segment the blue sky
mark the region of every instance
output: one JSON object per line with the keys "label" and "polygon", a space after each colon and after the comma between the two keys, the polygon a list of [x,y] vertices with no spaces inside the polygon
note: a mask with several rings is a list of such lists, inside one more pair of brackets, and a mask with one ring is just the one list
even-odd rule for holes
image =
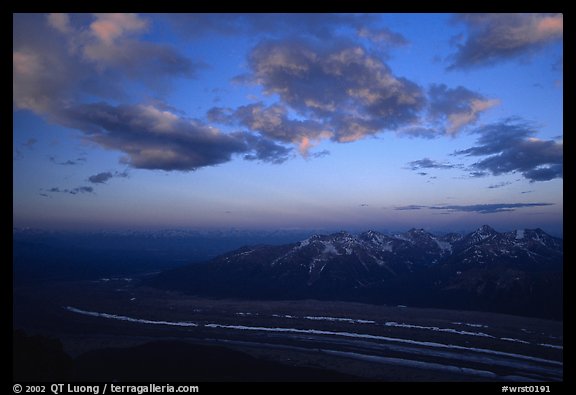
{"label": "blue sky", "polygon": [[423,227],[432,230],[466,230],[488,223],[499,230],[539,227],[561,236],[563,219],[563,15],[554,14],[164,14],[14,14],[13,33],[13,225],[55,229],[175,228],[282,228],[367,230]]}

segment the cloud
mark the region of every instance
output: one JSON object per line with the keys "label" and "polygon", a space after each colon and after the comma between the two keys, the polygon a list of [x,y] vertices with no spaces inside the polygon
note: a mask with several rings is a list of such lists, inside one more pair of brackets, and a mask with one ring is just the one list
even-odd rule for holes
{"label": "cloud", "polygon": [[395,207],[395,210],[413,210],[428,209],[445,211],[446,213],[457,212],[474,212],[482,214],[489,214],[514,211],[521,208],[541,207],[555,205],[552,203],[496,203],[492,204],[457,205],[432,206],[418,205],[414,205]]}
{"label": "cloud", "polygon": [[359,28],[357,32],[358,36],[361,37],[366,38],[375,43],[380,44],[399,46],[408,45],[408,40],[404,36],[398,33],[394,32],[387,28],[374,29],[370,29],[364,26]]}
{"label": "cloud", "polygon": [[13,102],[16,109],[27,109],[49,118],[56,109],[79,100],[87,95],[107,99],[122,99],[129,95],[126,82],[133,82],[162,91],[167,91],[171,77],[185,77],[192,78],[206,65],[191,60],[169,45],[148,41],[142,37],[150,25],[146,19],[134,14],[103,14],[85,15],[51,14],[47,16],[39,14],[14,14],[13,33]]}
{"label": "cloud", "polygon": [[473,171],[469,173],[469,176],[472,178],[479,178],[484,177],[489,175],[489,173],[482,171]]}
{"label": "cloud", "polygon": [[339,30],[346,29],[356,31],[363,28],[371,29],[374,24],[378,22],[378,18],[374,15],[368,14],[304,13],[276,13],[270,14],[254,13],[250,14],[246,13],[197,13],[193,14],[170,14],[166,15],[179,32],[187,38],[196,38],[214,34],[230,36],[246,35],[251,37],[258,36],[264,36],[273,37],[299,35],[306,34],[322,39],[332,38],[337,35]]}
{"label": "cloud", "polygon": [[466,41],[458,46],[457,52],[452,57],[452,63],[448,69],[465,69],[490,65],[499,62],[531,54],[546,45],[562,40],[563,36],[563,14],[531,14],[527,13],[519,14],[505,13],[507,14],[463,14],[455,17],[456,21],[464,23],[468,32]]}
{"label": "cloud", "polygon": [[[376,134],[384,129],[393,130],[412,123],[417,120],[426,100],[424,93],[418,85],[404,78],[396,77],[382,60],[369,54],[362,46],[342,41],[337,44],[328,42],[322,47],[303,40],[270,40],[259,43],[250,53],[249,62],[251,73],[242,79],[262,86],[267,95],[279,95],[280,103],[266,108],[261,104],[240,107],[233,115],[246,125],[269,137],[298,144],[301,152],[306,153],[312,142],[328,138],[338,142],[351,142]],[[289,109],[306,121],[289,120],[286,115]]]}
{"label": "cloud", "polygon": [[21,145],[29,149],[32,149],[34,146],[38,141],[38,140],[34,138],[30,138],[25,142]]}
{"label": "cloud", "polygon": [[266,137],[274,140],[286,143],[293,143],[297,145],[301,154],[307,156],[310,148],[318,141],[323,138],[327,138],[331,136],[331,132],[326,129],[321,123],[311,120],[297,120],[289,119],[287,109],[283,106],[278,104],[266,107],[263,103],[257,103],[239,107],[235,110],[219,108],[212,108],[208,113],[208,118],[213,121],[228,124],[236,124],[257,132]]}
{"label": "cloud", "polygon": [[421,169],[450,169],[459,167],[459,165],[452,164],[446,163],[442,163],[432,160],[428,158],[424,158],[424,159],[412,161],[407,163],[408,168],[415,171]]}
{"label": "cloud", "polygon": [[91,193],[95,192],[94,191],[93,187],[87,186],[81,186],[71,189],[61,189],[57,187],[53,187],[48,190],[47,191],[47,192],[56,193],[65,193],[73,195]]}
{"label": "cloud", "polygon": [[244,135],[245,140],[248,145],[254,152],[244,156],[244,159],[249,160],[257,160],[274,164],[280,164],[289,159],[292,149],[278,144],[268,139],[246,133]]}
{"label": "cloud", "polygon": [[473,169],[483,172],[488,172],[495,175],[518,172],[532,182],[550,180],[563,177],[563,143],[552,140],[543,140],[533,137],[535,133],[534,128],[529,124],[517,119],[508,119],[501,122],[490,124],[478,128],[472,132],[480,135],[477,141],[477,146],[455,152],[456,155],[487,157],[471,165]]}
{"label": "cloud", "polygon": [[149,83],[153,83],[154,79],[165,74],[170,75],[178,75],[192,77],[201,65],[192,61],[179,53],[176,49],[168,45],[138,40],[132,38],[148,31],[149,21],[136,14],[122,13],[104,13],[100,14],[93,14],[94,19],[87,30],[74,29],[69,22],[65,31],[53,24],[53,17],[48,19],[49,24],[67,37],[69,44],[75,52],[80,54],[83,60],[93,63],[99,71],[111,68],[124,74],[125,77],[143,79]]}
{"label": "cloud", "polygon": [[477,93],[469,90],[461,86],[451,89],[443,84],[432,84],[429,90],[429,113],[432,119],[445,121],[448,123],[447,132],[452,135],[457,133],[466,126],[473,124],[478,120],[480,113],[500,103],[498,99],[488,99]]}
{"label": "cloud", "polygon": [[51,156],[50,158],[49,156],[49,161],[53,163],[58,165],[69,166],[79,165],[81,161],[82,162],[84,162],[87,160],[84,158],[78,158],[74,160],[71,160],[71,159],[61,162],[57,161],[55,157]]}
{"label": "cloud", "polygon": [[496,189],[501,188],[508,185],[512,184],[512,182],[506,181],[507,182],[502,182],[495,184],[490,185],[486,188],[491,189]]}
{"label": "cloud", "polygon": [[245,132],[241,132],[226,134],[197,120],[184,118],[169,111],[162,110],[150,105],[127,105],[113,106],[105,103],[79,105],[65,109],[58,116],[60,123],[83,131],[89,140],[105,148],[126,153],[121,161],[135,168],[150,169],[191,171],[202,167],[216,165],[230,161],[234,154],[247,154],[246,159],[277,163],[284,161],[288,150],[260,136],[255,136]]}
{"label": "cloud", "polygon": [[408,127],[401,128],[397,131],[397,135],[401,137],[418,138],[433,139],[439,137],[445,133],[440,129],[436,129],[427,127],[419,126],[410,126]]}
{"label": "cloud", "polygon": [[395,207],[394,209],[398,211],[403,211],[418,210],[422,209],[427,208],[427,206],[417,205],[406,205],[408,206],[403,206]]}
{"label": "cloud", "polygon": [[89,177],[88,181],[94,184],[103,184],[107,182],[109,180],[113,178],[127,178],[129,175],[127,171],[120,172],[116,171],[114,173],[110,172],[104,172],[98,173]]}
{"label": "cloud", "polygon": [[96,183],[98,184],[105,183],[110,179],[114,177],[114,175],[110,172],[101,172],[88,178],[88,181],[92,183]]}
{"label": "cloud", "polygon": [[70,23],[70,19],[68,14],[64,13],[51,13],[47,15],[47,19],[49,26],[50,26],[61,33],[65,34],[72,33],[73,29]]}
{"label": "cloud", "polygon": [[14,149],[13,152],[13,161],[19,160],[23,158],[23,156],[22,152],[18,149]]}

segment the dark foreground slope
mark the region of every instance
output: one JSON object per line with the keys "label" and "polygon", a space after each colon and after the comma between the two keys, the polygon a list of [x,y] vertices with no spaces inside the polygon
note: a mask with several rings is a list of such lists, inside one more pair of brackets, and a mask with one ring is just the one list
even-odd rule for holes
{"label": "dark foreground slope", "polygon": [[279,246],[264,246],[246,247],[220,256],[204,264],[195,264],[164,272],[150,280],[149,284],[156,287],[181,291],[196,295],[218,297],[239,297],[255,299],[299,299],[342,300],[477,310],[503,312],[522,315],[558,319],[562,319],[563,242],[538,229],[500,233],[486,225],[465,236],[450,234],[439,237],[422,230],[413,229],[405,233],[391,236],[371,231],[356,236],[343,232],[327,235],[316,235],[298,243]]}
{"label": "dark foreground slope", "polygon": [[317,368],[290,366],[272,361],[259,359],[242,352],[219,346],[191,344],[181,341],[159,341],[146,343],[135,347],[125,347],[107,348],[88,352],[74,359],[70,358],[64,351],[60,342],[56,339],[39,336],[29,336],[21,331],[14,331],[13,378],[14,382],[43,381],[90,381],[121,382],[148,381],[172,382],[176,381],[197,382],[318,381],[355,381],[357,377],[333,371]]}

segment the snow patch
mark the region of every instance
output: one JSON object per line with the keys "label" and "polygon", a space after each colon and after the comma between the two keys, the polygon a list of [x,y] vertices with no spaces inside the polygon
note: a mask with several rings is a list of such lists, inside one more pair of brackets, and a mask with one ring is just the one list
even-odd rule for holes
{"label": "snow patch", "polygon": [[538,343],[539,347],[540,346],[551,348],[563,350],[563,346],[549,344],[543,343]]}
{"label": "snow patch", "polygon": [[481,332],[460,331],[455,329],[449,328],[445,328],[425,326],[416,325],[408,324],[393,322],[386,322],[383,326],[391,327],[395,327],[415,329],[429,330],[439,332],[444,332],[463,335],[494,338],[494,336]]}
{"label": "snow patch", "polygon": [[184,327],[196,327],[199,325],[191,322],[181,322],[163,321],[159,321],[143,319],[139,319],[126,316],[104,313],[87,311],[79,309],[69,306],[65,309],[71,312],[83,315],[115,320],[131,322],[136,323],[156,325],[162,325]]}
{"label": "snow patch", "polygon": [[518,339],[510,338],[500,338],[500,340],[508,341],[513,342],[527,344],[531,344],[530,342]]}
{"label": "snow patch", "polygon": [[470,323],[460,322],[451,322],[451,324],[457,325],[461,325],[478,328],[488,328],[488,326],[487,325]]}
{"label": "snow patch", "polygon": [[304,316],[303,319],[314,320],[336,321],[341,322],[357,323],[366,324],[376,324],[376,322],[371,320],[354,319],[346,318],[335,317],[313,316]]}
{"label": "snow patch", "polygon": [[523,239],[525,235],[525,231],[523,230],[516,230],[516,234],[515,239],[518,240]]}
{"label": "snow patch", "polygon": [[451,253],[452,251],[452,245],[448,242],[439,240],[435,238],[433,239],[441,250],[441,251],[445,252],[444,251]]}
{"label": "snow patch", "polygon": [[330,242],[323,242],[324,246],[324,251],[323,249],[322,254],[329,255],[341,255],[337,250],[334,245]]}

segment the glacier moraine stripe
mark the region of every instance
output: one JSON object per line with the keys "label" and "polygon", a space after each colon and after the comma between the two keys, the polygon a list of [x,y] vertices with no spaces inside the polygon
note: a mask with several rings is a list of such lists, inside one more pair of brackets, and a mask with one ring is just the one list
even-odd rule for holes
{"label": "glacier moraine stripe", "polygon": [[[102,318],[126,321],[137,323],[186,327],[196,327],[201,326],[205,328],[217,328],[254,331],[294,333],[305,333],[319,335],[337,336],[385,341],[390,342],[412,344],[426,347],[454,349],[509,357],[537,362],[563,366],[562,362],[534,357],[525,355],[472,347],[466,347],[457,345],[406,339],[375,335],[337,331],[330,331],[311,329],[305,329],[274,327],[259,327],[239,325],[228,325],[212,323],[201,325],[197,323],[187,322],[154,321],[104,313],[87,311],[68,306],[65,309],[74,313]],[[538,344],[542,346],[560,348],[560,346]]]}

